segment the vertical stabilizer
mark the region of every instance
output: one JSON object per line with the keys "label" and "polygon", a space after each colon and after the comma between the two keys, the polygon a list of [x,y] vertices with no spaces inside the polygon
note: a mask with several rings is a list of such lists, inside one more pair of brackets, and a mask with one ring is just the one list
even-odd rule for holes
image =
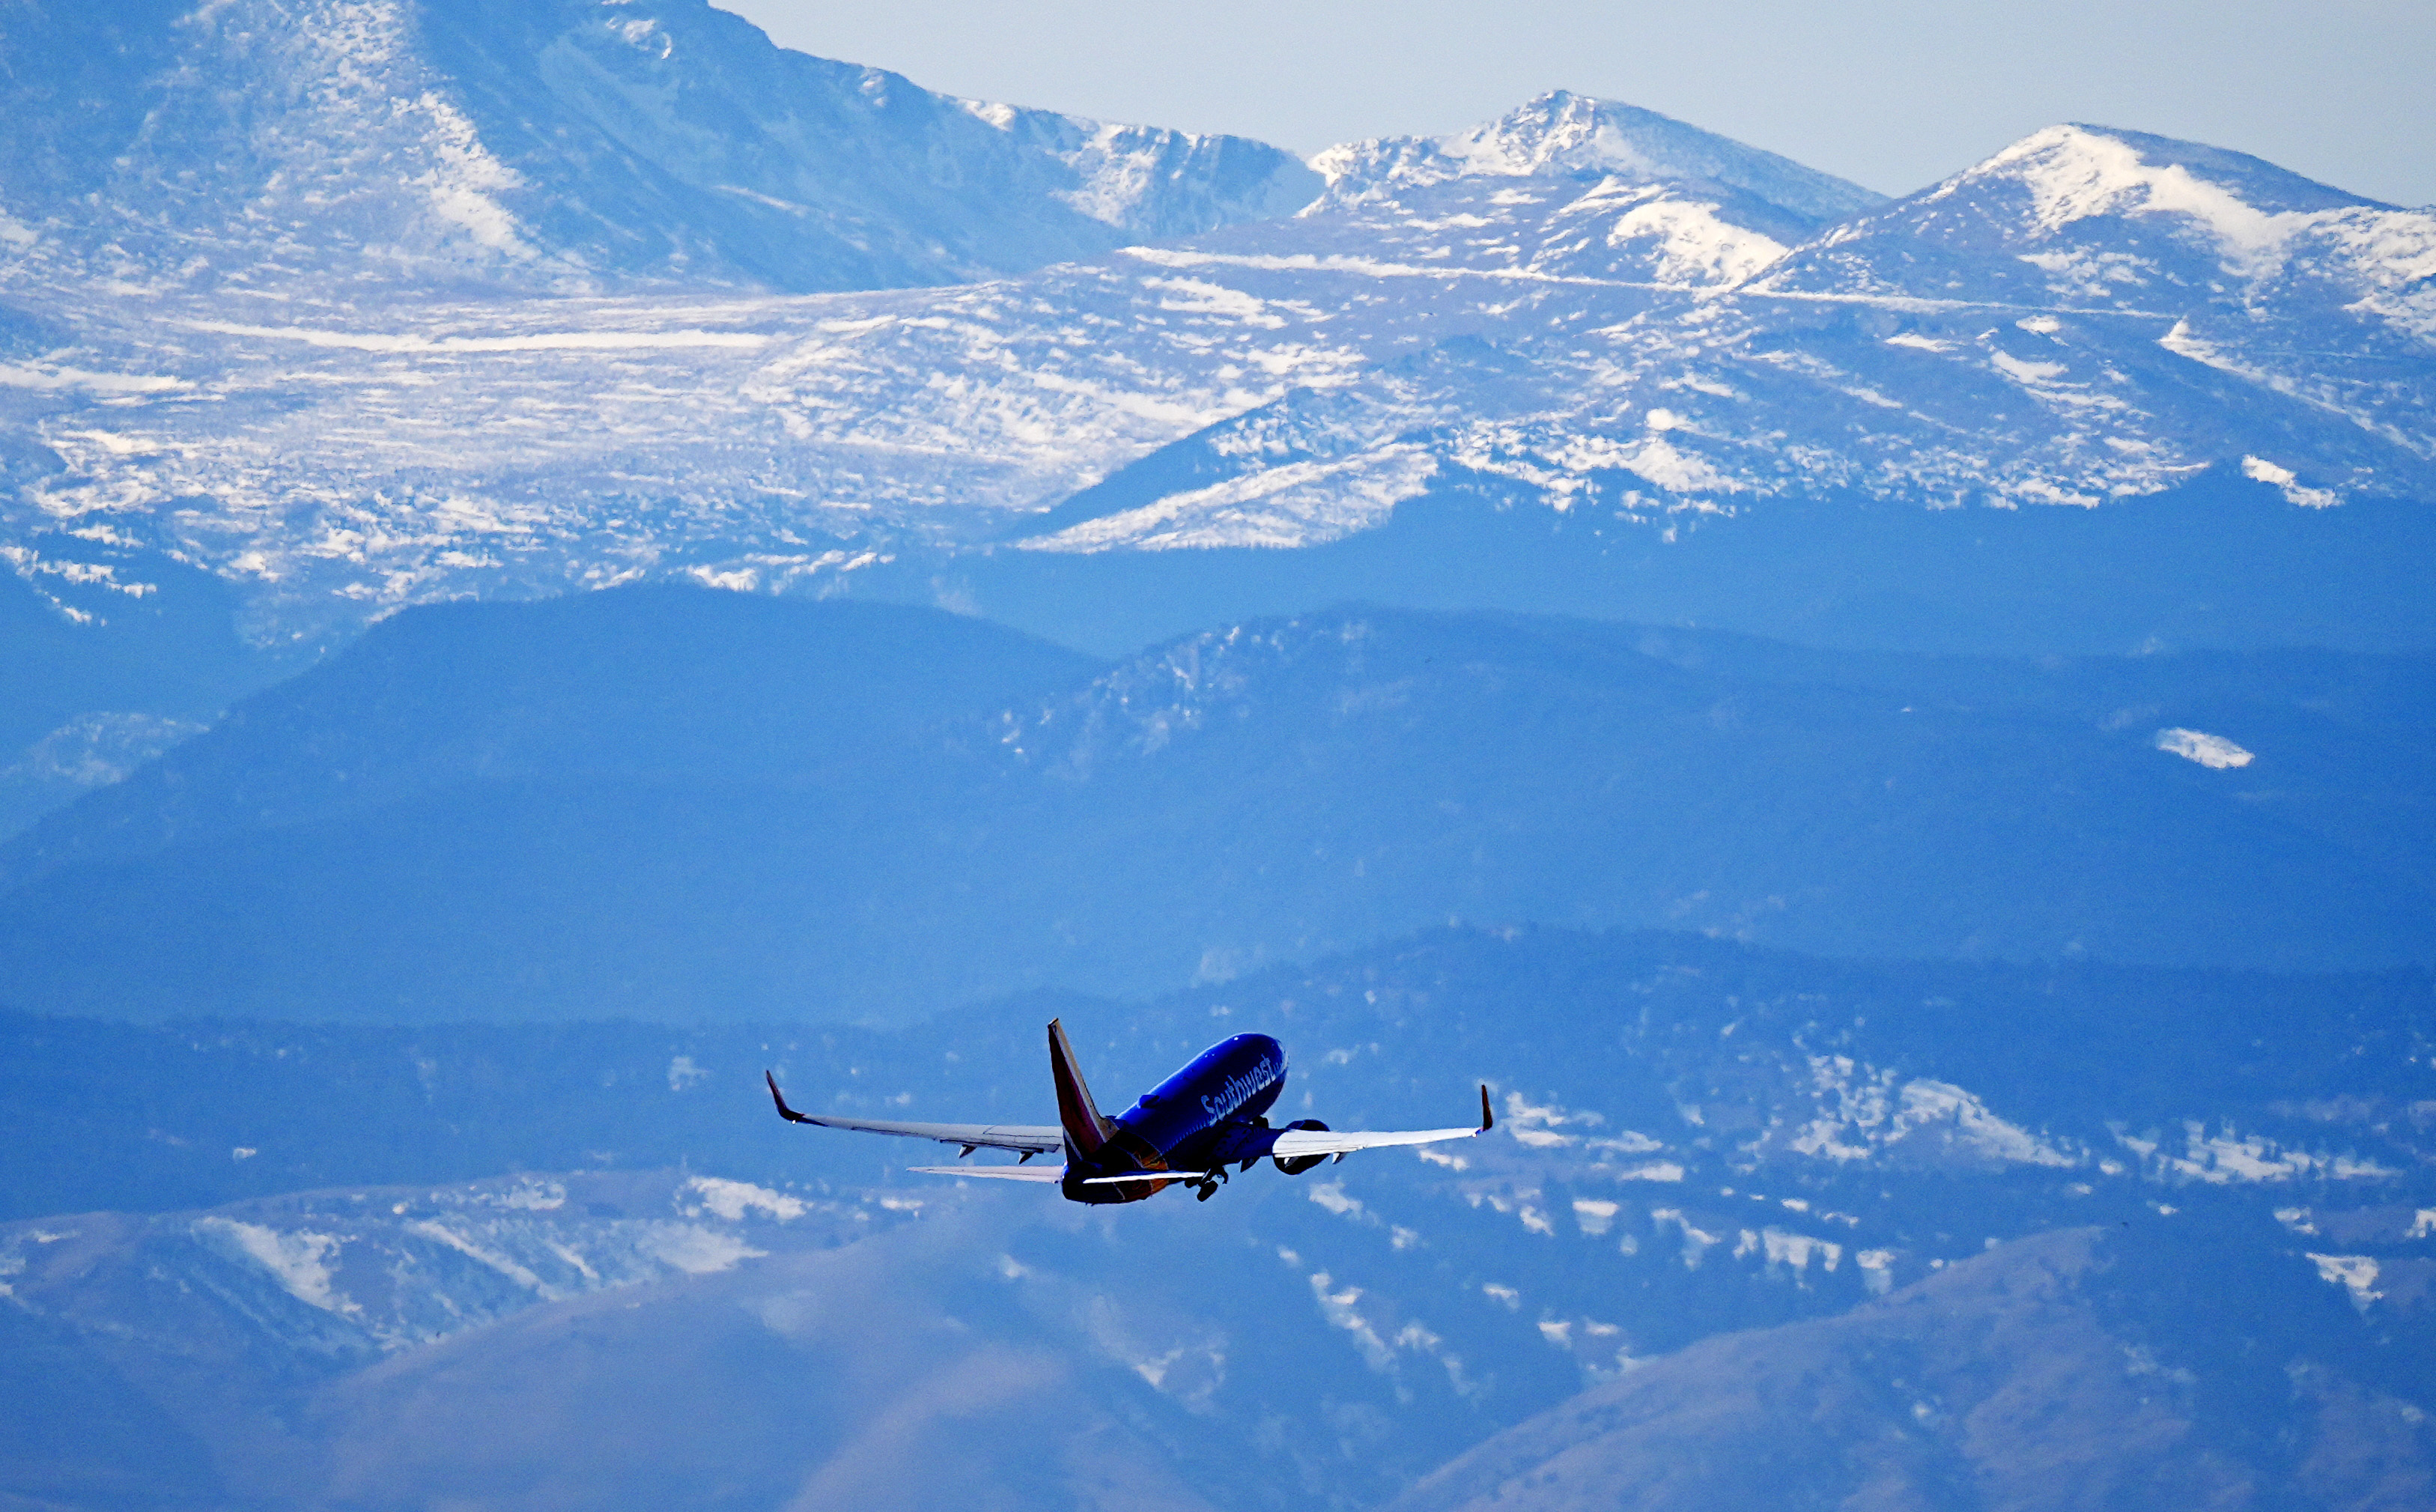
{"label": "vertical stabilizer", "polygon": [[1088,1158],[1097,1154],[1113,1133],[1111,1122],[1101,1115],[1075,1062],[1061,1020],[1053,1020],[1048,1027],[1049,1045],[1060,1117],[1070,1153]]}

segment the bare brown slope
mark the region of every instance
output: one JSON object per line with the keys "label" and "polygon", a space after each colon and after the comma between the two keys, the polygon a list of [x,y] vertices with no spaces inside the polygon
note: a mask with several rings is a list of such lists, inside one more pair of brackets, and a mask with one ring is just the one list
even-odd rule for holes
{"label": "bare brown slope", "polygon": [[1711,1339],[1627,1375],[1495,1436],[1420,1481],[1391,1512],[1551,1512],[1627,1506],[1649,1512],[1816,1506],[1871,1512],[1931,1509],[2243,1508],[2255,1506],[2400,1507],[2428,1487],[2431,1433],[2405,1408],[2312,1371],[2294,1376],[2300,1451],[2288,1468],[2249,1464],[2215,1447],[2195,1419],[2195,1380],[2111,1333],[2091,1302],[2090,1286],[2112,1263],[2104,1229],[2052,1232],[2007,1245],[1837,1318]]}

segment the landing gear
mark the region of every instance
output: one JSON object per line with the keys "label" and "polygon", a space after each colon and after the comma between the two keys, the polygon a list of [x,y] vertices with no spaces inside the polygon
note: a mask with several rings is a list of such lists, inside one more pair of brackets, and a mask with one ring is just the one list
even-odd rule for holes
{"label": "landing gear", "polygon": [[1195,1187],[1196,1200],[1207,1202],[1216,1191],[1219,1184],[1214,1180],[1204,1180]]}

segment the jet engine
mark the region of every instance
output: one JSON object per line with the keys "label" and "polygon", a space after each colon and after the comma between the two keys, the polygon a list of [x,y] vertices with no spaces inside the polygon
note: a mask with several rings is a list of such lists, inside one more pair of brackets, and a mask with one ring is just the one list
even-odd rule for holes
{"label": "jet engine", "polygon": [[[1273,1156],[1273,1162],[1279,1171],[1287,1175],[1298,1175],[1314,1168],[1328,1160],[1330,1156],[1323,1154],[1288,1158]],[[1329,1127],[1325,1122],[1314,1120],[1297,1120],[1286,1125],[1286,1130],[1327,1131]]]}

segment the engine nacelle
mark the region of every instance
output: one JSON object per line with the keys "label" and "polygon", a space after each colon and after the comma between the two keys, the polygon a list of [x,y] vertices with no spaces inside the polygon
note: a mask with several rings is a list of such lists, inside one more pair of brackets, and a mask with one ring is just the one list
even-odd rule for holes
{"label": "engine nacelle", "polygon": [[[1287,1175],[1298,1175],[1318,1166],[1330,1158],[1329,1155],[1319,1154],[1289,1158],[1272,1156],[1273,1162],[1279,1171]],[[1287,1130],[1326,1131],[1330,1128],[1326,1123],[1315,1120],[1297,1120],[1286,1125]]]}

